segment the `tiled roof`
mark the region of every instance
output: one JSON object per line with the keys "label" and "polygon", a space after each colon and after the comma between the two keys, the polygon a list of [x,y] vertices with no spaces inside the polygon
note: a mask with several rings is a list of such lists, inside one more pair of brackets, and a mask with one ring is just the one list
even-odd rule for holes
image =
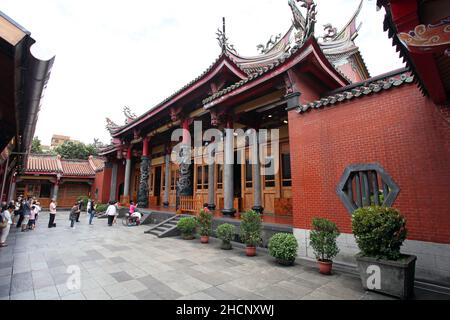
{"label": "tiled roof", "polygon": [[[277,59],[255,72],[251,74],[246,78],[236,83],[213,94],[206,98],[201,102],[205,105],[230,92],[235,90],[252,81],[260,77],[281,65],[282,65],[298,51],[302,48],[306,46],[307,39],[304,44],[295,44],[292,48]],[[332,65],[335,71],[345,78],[349,83],[351,82],[339,69]]]}
{"label": "tiled roof", "polygon": [[365,96],[374,93],[378,93],[408,83],[414,83],[414,77],[409,71],[396,74],[382,78],[378,77],[370,79],[362,83],[345,87],[333,92],[326,96],[318,100],[297,107],[297,113],[303,113],[314,108],[320,108],[326,106],[331,106],[340,102],[347,101],[356,98]]}
{"label": "tiled roof", "polygon": [[24,173],[33,173],[60,174],[63,176],[75,176],[90,177],[94,176],[96,171],[101,171],[104,167],[104,161],[100,158],[93,157],[89,160],[83,160],[63,159],[59,156],[45,155],[30,155],[28,158],[27,167]]}
{"label": "tiled roof", "polygon": [[251,81],[256,79],[272,70],[282,64],[295,53],[300,49],[300,45],[295,45],[291,50],[285,53],[279,58],[274,61],[274,62],[269,64],[255,72],[251,74],[246,78],[232,85],[217,92],[206,98],[202,100],[203,106],[214,100],[232,91],[233,91]]}
{"label": "tiled roof", "polygon": [[91,156],[89,158],[89,162],[94,171],[96,172],[100,171],[104,169],[105,159]]}
{"label": "tiled roof", "polygon": [[[231,58],[229,53],[226,51],[222,51],[218,57],[207,69],[194,79],[173,93],[165,99],[149,110],[145,113],[126,124],[121,126],[114,130],[113,134],[126,128],[144,117],[153,110],[163,105],[194,84],[201,79],[210,72],[223,56],[227,57],[234,63],[236,62]],[[240,66],[236,64],[239,70],[241,70],[245,74],[245,70],[240,67]]]}
{"label": "tiled roof", "polygon": [[61,162],[63,169],[63,175],[74,176],[91,176],[95,175],[95,171],[94,170],[91,166],[88,161],[84,160],[61,160]]}
{"label": "tiled roof", "polygon": [[27,163],[26,172],[41,172],[58,173],[62,173],[62,169],[59,165],[57,156],[37,155],[29,155]]}

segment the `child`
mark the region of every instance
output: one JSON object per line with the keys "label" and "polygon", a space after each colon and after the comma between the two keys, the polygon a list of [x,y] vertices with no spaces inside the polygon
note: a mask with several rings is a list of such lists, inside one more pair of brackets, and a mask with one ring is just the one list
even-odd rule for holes
{"label": "child", "polygon": [[79,207],[79,203],[77,202],[76,202],[71,209],[69,219],[71,222],[71,228],[74,229],[75,229],[75,222],[79,216],[80,211]]}
{"label": "child", "polygon": [[28,223],[28,229],[30,230],[34,230],[35,226],[36,217],[38,209],[37,208],[34,204],[31,208],[30,217]]}

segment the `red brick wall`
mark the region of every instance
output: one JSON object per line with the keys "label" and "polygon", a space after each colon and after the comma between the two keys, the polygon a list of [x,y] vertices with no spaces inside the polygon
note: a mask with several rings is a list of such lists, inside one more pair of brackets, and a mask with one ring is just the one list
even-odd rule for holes
{"label": "red brick wall", "polygon": [[[442,110],[421,94],[415,85],[405,85],[384,92],[356,99],[330,107],[312,110],[304,114],[297,114],[295,110],[289,111],[289,128],[293,187],[294,228],[310,229],[312,218],[316,216],[326,217],[336,222],[342,232],[351,233],[351,217],[336,194],[335,189],[345,167],[351,164],[360,163],[378,162],[400,187],[400,193],[394,204],[407,218],[408,238],[418,240],[450,244],[450,113],[447,107]],[[304,102],[308,102],[307,97],[315,94],[306,91],[301,97]]]}
{"label": "red brick wall", "polygon": [[94,193],[96,188],[98,188],[98,197],[97,201],[100,203],[107,203],[109,200],[110,187],[111,175],[112,171],[111,168],[107,168],[105,167],[103,171],[96,173],[96,178],[95,180]]}

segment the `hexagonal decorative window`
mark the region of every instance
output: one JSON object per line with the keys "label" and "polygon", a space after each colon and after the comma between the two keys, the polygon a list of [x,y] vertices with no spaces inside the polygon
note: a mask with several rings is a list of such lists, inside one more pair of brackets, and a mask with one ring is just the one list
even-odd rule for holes
{"label": "hexagonal decorative window", "polygon": [[351,213],[358,208],[373,205],[392,206],[399,193],[399,188],[386,171],[377,163],[370,163],[368,164],[354,164],[347,167],[344,172],[338,184],[336,191],[347,210]]}

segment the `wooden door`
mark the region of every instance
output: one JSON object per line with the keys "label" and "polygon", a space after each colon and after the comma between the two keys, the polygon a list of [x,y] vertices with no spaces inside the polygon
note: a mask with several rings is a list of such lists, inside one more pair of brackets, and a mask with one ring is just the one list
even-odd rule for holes
{"label": "wooden door", "polygon": [[89,196],[90,187],[88,184],[80,182],[66,182],[61,184],[58,191],[57,203],[58,207],[72,207],[80,196]]}

